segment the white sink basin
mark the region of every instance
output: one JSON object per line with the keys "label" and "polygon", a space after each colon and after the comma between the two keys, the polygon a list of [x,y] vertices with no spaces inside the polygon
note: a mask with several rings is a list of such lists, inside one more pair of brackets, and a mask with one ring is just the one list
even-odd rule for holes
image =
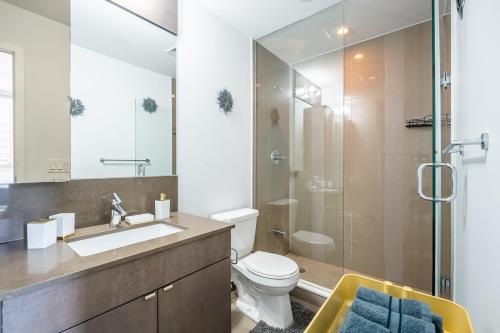
{"label": "white sink basin", "polygon": [[67,243],[79,256],[87,256],[111,250],[149,240],[177,233],[183,231],[183,229],[160,223],[135,228],[97,236]]}

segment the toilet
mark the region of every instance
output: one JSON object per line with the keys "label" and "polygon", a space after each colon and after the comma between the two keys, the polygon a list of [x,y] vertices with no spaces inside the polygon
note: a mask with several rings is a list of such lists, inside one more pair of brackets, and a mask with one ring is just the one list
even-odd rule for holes
{"label": "toilet", "polygon": [[259,251],[251,253],[254,243],[257,219],[259,212],[253,209],[245,208],[212,215],[211,219],[234,224],[235,228],[231,230],[232,264],[231,277],[236,287],[238,294],[236,305],[241,312],[251,319],[257,322],[261,320],[270,326],[284,329],[293,323],[292,313],[289,292],[294,289],[300,279],[299,266],[292,260],[282,255]]}
{"label": "toilet", "polygon": [[334,261],[335,245],[333,238],[323,234],[314,232],[307,230],[299,230],[291,234],[289,242],[289,248],[292,253],[321,262],[330,262]]}

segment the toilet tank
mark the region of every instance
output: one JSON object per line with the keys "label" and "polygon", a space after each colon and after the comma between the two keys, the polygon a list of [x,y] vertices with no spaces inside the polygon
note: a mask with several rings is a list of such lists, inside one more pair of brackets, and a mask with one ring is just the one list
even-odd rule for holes
{"label": "toilet tank", "polygon": [[210,219],[234,224],[235,228],[231,229],[231,247],[238,252],[238,257],[241,258],[251,253],[254,244],[257,218],[259,214],[258,210],[247,208],[243,208],[212,215]]}

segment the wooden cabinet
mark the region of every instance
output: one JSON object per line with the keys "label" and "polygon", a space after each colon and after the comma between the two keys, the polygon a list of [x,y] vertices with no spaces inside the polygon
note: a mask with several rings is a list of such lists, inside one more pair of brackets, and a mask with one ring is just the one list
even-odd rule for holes
{"label": "wooden cabinet", "polygon": [[[160,321],[160,329],[166,328],[170,332],[230,332],[230,231],[227,230],[163,251],[122,263],[57,283],[4,300],[0,305],[0,333],[48,333],[59,332],[70,329],[69,332],[117,332],[121,333],[136,332],[157,332]],[[175,287],[166,293],[162,289],[171,283]],[[145,301],[144,296],[152,293],[156,296]],[[170,331],[168,329],[175,321],[177,326]]]}
{"label": "wooden cabinet", "polygon": [[179,333],[206,332],[229,333],[231,329],[230,286],[230,259],[225,259],[167,285],[153,292],[118,307],[63,332],[66,333],[108,333],[112,332],[129,333]]}
{"label": "wooden cabinet", "polygon": [[172,283],[158,290],[158,333],[218,332],[222,333],[231,331],[230,286],[230,263],[228,258],[222,261]]}
{"label": "wooden cabinet", "polygon": [[149,294],[125,304],[85,322],[70,329],[64,332],[71,333],[107,333],[111,332],[130,333],[157,333],[157,291]]}

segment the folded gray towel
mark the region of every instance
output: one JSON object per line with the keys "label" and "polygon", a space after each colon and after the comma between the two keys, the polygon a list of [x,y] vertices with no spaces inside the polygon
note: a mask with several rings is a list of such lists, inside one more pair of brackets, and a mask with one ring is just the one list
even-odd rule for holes
{"label": "folded gray towel", "polygon": [[351,310],[352,311],[366,319],[381,325],[385,327],[389,326],[390,315],[390,311],[386,308],[375,304],[364,301],[356,297],[352,305]]}
{"label": "folded gray towel", "polygon": [[388,308],[391,304],[390,303],[391,296],[368,288],[363,287],[359,287],[356,294],[356,298],[358,298],[364,301]]}
{"label": "folded gray towel", "polygon": [[346,317],[339,333],[390,333],[389,330],[377,324],[366,319],[352,311],[350,311]]}
{"label": "folded gray towel", "polygon": [[401,314],[396,312],[392,312],[385,308],[356,298],[352,304],[351,311],[364,318],[380,325],[390,330],[390,332],[401,333],[435,333],[436,331],[434,324],[430,322],[407,315]]}
{"label": "folded gray towel", "polygon": [[401,308],[399,312],[406,315],[412,316],[416,318],[425,320],[432,323],[432,316],[429,305],[416,300],[406,299],[401,299],[401,305],[400,303]]}
{"label": "folded gray towel", "polygon": [[442,319],[439,315],[433,314],[431,316],[432,323],[435,325],[436,333],[442,333],[444,332],[443,328],[443,324]]}
{"label": "folded gray towel", "polygon": [[431,322],[433,322],[433,316],[428,305],[417,300],[405,299],[400,299],[392,296],[392,303],[391,300],[391,296],[365,287],[360,287],[357,291],[356,297],[370,303],[372,303],[389,309],[389,305],[392,311],[408,315]]}
{"label": "folded gray towel", "polygon": [[418,319],[412,316],[404,315],[395,315],[398,316],[402,316],[399,332],[404,333],[434,333],[436,332],[434,324],[421,319]]}

